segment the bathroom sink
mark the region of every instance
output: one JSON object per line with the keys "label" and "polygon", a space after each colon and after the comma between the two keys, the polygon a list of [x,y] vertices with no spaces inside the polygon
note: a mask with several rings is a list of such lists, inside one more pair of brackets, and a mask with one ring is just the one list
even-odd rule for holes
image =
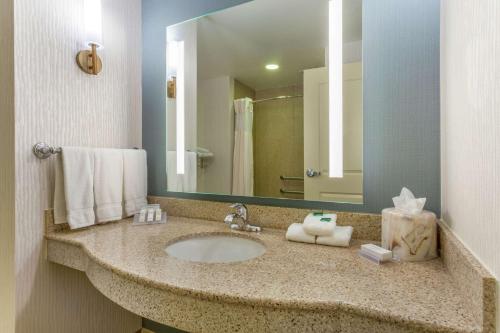
{"label": "bathroom sink", "polygon": [[251,259],[262,255],[266,250],[265,246],[259,242],[248,238],[238,237],[230,235],[209,235],[180,240],[167,246],[165,250],[167,254],[176,258],[188,261],[208,263],[224,263],[239,262]]}

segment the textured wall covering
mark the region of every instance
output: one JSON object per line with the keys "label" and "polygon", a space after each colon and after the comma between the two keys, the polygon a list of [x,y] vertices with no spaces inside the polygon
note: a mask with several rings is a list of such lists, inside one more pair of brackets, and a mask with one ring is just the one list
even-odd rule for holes
{"label": "textured wall covering", "polygon": [[43,220],[42,216],[43,210],[51,205],[53,159],[42,161],[35,158],[30,150],[34,143],[42,140],[54,145],[72,145],[125,148],[141,145],[141,0],[103,0],[103,39],[105,48],[101,53],[103,61],[103,72],[94,78],[80,71],[74,60],[83,39],[83,0],[15,0],[15,69],[16,91],[15,103],[16,127],[16,218],[15,241],[16,281],[16,333],[97,332],[134,332],[140,325],[140,318],[120,308],[98,292],[81,273],[47,262],[44,257]]}
{"label": "textured wall covering", "polygon": [[149,174],[148,185],[149,193],[158,195],[166,192],[166,78],[165,52],[166,48],[166,27],[201,15],[249,1],[248,0],[142,0],[143,42],[143,146],[148,152],[148,170]]}
{"label": "textured wall covering", "polygon": [[[442,214],[445,221],[459,237],[492,272],[496,277],[500,277],[500,104],[500,2],[496,0],[442,0],[441,68],[442,114],[441,130],[442,146]],[[500,328],[500,317],[497,313],[497,327]],[[497,310],[500,305],[500,298],[497,303]]]}
{"label": "textured wall covering", "polygon": [[14,255],[14,210],[15,188],[14,181],[15,177],[14,164],[14,69],[13,65],[14,55],[13,6],[13,0],[0,0],[0,49],[2,53],[0,72],[0,141],[2,145],[2,155],[0,159],[0,332],[10,332],[14,331],[15,315],[15,278]]}
{"label": "textured wall covering", "polygon": [[439,0],[363,0],[364,134],[364,205],[296,201],[284,201],[280,199],[269,199],[200,194],[166,193],[165,150],[165,69],[164,26],[210,12],[210,4],[219,3],[219,8],[244,1],[204,1],[204,8],[196,1],[172,1],[149,0],[143,2],[143,41],[144,45],[143,76],[144,101],[143,108],[143,139],[145,147],[156,153],[150,154],[149,167],[150,177],[149,184],[150,194],[225,201],[240,201],[248,203],[296,207],[323,208],[354,211],[380,212],[382,208],[392,206],[391,198],[400,192],[402,186],[408,186],[418,195],[428,197],[427,209],[440,213],[439,73],[439,19],[440,11]]}

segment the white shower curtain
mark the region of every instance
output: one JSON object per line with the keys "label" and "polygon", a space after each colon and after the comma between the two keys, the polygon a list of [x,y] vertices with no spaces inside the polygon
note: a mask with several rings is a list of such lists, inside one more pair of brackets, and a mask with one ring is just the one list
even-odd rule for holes
{"label": "white shower curtain", "polygon": [[253,160],[253,140],[252,136],[253,120],[253,104],[251,98],[242,98],[234,101],[235,113],[235,142],[233,160],[233,168],[232,195],[253,196],[254,181]]}

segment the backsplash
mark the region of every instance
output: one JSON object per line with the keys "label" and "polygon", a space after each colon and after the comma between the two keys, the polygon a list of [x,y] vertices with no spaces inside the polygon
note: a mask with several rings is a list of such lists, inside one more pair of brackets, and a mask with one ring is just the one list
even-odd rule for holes
{"label": "backsplash", "polygon": [[[211,201],[206,201],[174,198],[149,196],[150,203],[157,203],[161,205],[162,209],[166,211],[168,215],[195,218],[218,221],[222,224],[226,215],[232,210],[228,203]],[[305,216],[313,210],[305,209],[256,205],[247,205],[249,213],[250,223],[257,225],[264,228],[285,229],[292,223],[302,223]],[[336,212],[338,217],[337,222],[338,225],[350,225],[354,227],[353,238],[367,240],[380,241],[381,231],[381,216],[377,214],[356,213],[346,212]]]}

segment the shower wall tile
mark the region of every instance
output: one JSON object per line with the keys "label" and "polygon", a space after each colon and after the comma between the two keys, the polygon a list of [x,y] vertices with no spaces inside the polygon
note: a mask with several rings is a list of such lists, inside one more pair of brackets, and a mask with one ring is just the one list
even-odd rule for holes
{"label": "shower wall tile", "polygon": [[[254,104],[254,125],[253,129],[254,151],[254,192],[256,196],[269,197],[303,199],[303,195],[289,194],[282,194],[279,189],[296,190],[303,190],[303,182],[289,182],[283,183],[280,179],[280,175],[299,177],[303,177],[304,155],[303,98],[294,98],[292,99],[268,101]],[[261,90],[256,92],[256,100],[285,95],[297,95],[302,93],[302,87],[291,86],[291,87]]]}

